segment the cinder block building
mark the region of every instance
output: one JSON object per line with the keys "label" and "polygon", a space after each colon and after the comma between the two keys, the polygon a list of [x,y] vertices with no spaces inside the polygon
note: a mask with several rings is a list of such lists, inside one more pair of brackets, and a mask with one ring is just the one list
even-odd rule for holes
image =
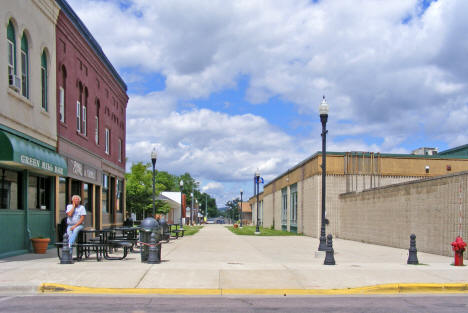
{"label": "cinder block building", "polygon": [[[414,181],[468,170],[468,145],[431,155],[427,154],[420,155],[410,154],[387,154],[367,152],[327,152],[326,187],[326,218],[329,222],[326,228],[327,233],[331,233],[340,238],[342,229],[339,210],[341,206],[340,194],[356,192],[410,181]],[[321,215],[322,173],[321,168],[322,158],[321,153],[316,153],[310,157],[265,184],[263,192],[259,194],[259,208],[258,212],[260,223],[264,227],[272,227],[288,231],[301,233],[314,237],[320,237]],[[257,214],[257,197],[253,197],[248,200],[252,210],[252,223],[256,224]]]}

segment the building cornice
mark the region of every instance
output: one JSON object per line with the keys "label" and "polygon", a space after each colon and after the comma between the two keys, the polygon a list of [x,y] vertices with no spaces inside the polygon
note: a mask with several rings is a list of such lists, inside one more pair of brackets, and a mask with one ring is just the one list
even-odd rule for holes
{"label": "building cornice", "polygon": [[127,86],[121,77],[115,69],[104,53],[102,49],[98,43],[94,38],[91,33],[84,24],[78,16],[73,10],[66,0],[55,0],[58,4],[64,13],[70,20],[75,26],[80,33],[86,41],[110,72],[125,91],[127,91]]}

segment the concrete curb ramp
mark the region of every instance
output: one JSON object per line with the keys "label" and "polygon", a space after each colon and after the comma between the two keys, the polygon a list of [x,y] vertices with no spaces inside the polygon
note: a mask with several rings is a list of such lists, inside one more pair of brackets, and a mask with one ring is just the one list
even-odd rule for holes
{"label": "concrete curb ramp", "polygon": [[225,295],[325,295],[360,295],[383,294],[422,294],[429,293],[433,294],[464,293],[468,293],[468,283],[454,283],[440,284],[416,283],[394,284],[386,284],[371,286],[353,288],[337,289],[187,289],[182,288],[172,289],[134,288],[98,288],[74,286],[49,283],[43,283],[38,290],[41,293],[54,294],[116,294],[139,295],[216,295],[220,296]]}

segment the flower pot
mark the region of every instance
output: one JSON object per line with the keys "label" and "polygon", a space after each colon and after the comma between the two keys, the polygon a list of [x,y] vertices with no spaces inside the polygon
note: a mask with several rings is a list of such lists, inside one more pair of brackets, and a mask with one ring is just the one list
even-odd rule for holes
{"label": "flower pot", "polygon": [[49,241],[50,241],[50,238],[32,238],[31,241],[32,241],[34,253],[41,254],[45,254],[47,250]]}
{"label": "flower pot", "polygon": [[238,224],[234,224],[234,226],[233,224],[234,228],[238,228]]}

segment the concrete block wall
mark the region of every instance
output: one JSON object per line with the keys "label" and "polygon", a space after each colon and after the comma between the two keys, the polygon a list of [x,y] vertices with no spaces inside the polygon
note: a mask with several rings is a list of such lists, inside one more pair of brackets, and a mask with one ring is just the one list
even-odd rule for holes
{"label": "concrete block wall", "polygon": [[276,230],[281,230],[282,228],[281,212],[282,208],[282,203],[281,190],[278,191],[277,191],[273,194],[274,200],[274,209],[273,207],[275,219],[275,224],[274,226]]}
{"label": "concrete block wall", "polygon": [[273,224],[273,214],[274,214],[273,210],[267,209],[264,208],[273,208],[273,194],[269,194],[269,195],[264,196],[263,201],[263,227],[266,228],[270,228]]}
{"label": "concrete block wall", "polygon": [[303,181],[304,186],[303,191],[298,196],[299,199],[302,199],[303,203],[302,222],[301,220],[302,226],[301,230],[305,236],[306,235],[316,237],[320,230],[320,220],[321,214],[319,210],[321,207],[320,203],[321,195],[321,178],[319,181],[319,176],[315,175],[308,178]]}
{"label": "concrete block wall", "polygon": [[417,235],[417,251],[453,256],[450,243],[460,234],[466,241],[468,234],[468,225],[466,219],[468,208],[468,172],[397,184],[356,193],[350,193],[342,194],[339,198],[339,237],[341,238],[407,249],[409,245],[409,237],[412,232]]}

